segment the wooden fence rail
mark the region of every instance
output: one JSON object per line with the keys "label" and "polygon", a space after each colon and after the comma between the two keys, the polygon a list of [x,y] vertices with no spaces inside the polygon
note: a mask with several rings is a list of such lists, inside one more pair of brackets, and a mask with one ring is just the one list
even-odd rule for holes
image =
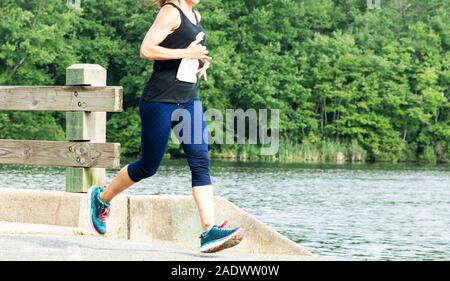
{"label": "wooden fence rail", "polygon": [[52,166],[78,167],[93,168],[98,167],[105,168],[119,168],[120,158],[119,145],[112,143],[71,142],[55,141],[40,141],[18,140],[10,140],[0,139],[0,162],[6,164],[18,164],[29,165]]}
{"label": "wooden fence rail", "polygon": [[33,87],[25,86],[0,86],[0,110],[33,111],[74,111],[113,112],[122,112],[122,87],[99,87],[77,86],[56,86],[52,87],[42,86]]}
{"label": "wooden fence rail", "polygon": [[99,65],[87,64],[77,64],[66,68],[66,86],[0,86],[0,110],[19,111],[66,111],[66,141],[12,140],[0,139],[0,164],[15,164],[49,166],[61,166],[66,167],[66,191],[73,192],[86,192],[89,187],[95,185],[104,186],[106,174],[105,168],[111,168],[115,169],[120,167],[120,143],[106,143],[106,112],[123,112],[123,87],[106,87],[106,70]]}

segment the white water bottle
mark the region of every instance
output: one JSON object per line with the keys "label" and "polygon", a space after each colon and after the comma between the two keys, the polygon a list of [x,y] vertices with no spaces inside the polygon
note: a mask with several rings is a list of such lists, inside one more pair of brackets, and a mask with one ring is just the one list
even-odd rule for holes
{"label": "white water bottle", "polygon": [[[197,72],[199,68],[199,63],[198,59],[188,59],[184,58],[186,59],[182,59],[178,69],[177,76],[176,76],[178,80],[185,82],[193,83],[197,83]],[[196,40],[203,40],[204,36],[205,36],[204,32],[199,32],[196,37]]]}

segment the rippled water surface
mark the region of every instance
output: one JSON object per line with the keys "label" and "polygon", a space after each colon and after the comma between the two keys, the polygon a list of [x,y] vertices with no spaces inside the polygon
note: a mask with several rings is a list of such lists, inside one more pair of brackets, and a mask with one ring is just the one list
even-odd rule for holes
{"label": "rippled water surface", "polygon": [[[283,234],[317,254],[359,259],[392,260],[450,260],[450,166],[377,165],[306,165],[292,164],[219,162],[212,162],[212,172],[217,194],[225,197]],[[0,187],[15,188],[38,188],[50,190],[64,190],[64,169],[0,165]],[[185,161],[166,160],[158,174],[137,184],[126,192],[130,194],[190,194],[190,173]],[[108,180],[112,179],[118,171],[112,170],[108,172]]]}

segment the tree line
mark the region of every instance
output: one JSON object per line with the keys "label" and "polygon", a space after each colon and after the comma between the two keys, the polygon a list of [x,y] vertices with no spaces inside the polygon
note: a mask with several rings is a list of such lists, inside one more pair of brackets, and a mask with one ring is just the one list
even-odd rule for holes
{"label": "tree line", "polygon": [[[207,45],[213,59],[207,83],[203,82],[200,95],[205,108],[226,109],[272,108],[280,110],[280,126],[281,144],[280,153],[274,159],[297,161],[334,161],[342,157],[346,160],[447,162],[450,157],[450,108],[448,87],[450,82],[450,0],[382,0],[380,9],[368,9],[367,0],[203,0],[197,8],[202,14],[202,23],[207,31]],[[108,69],[108,85],[124,86],[124,113],[108,114],[108,141],[121,143],[123,154],[133,157],[139,154],[140,126],[137,105],[144,86],[152,72],[152,62],[139,59],[139,45],[158,11],[144,0],[111,0],[105,1],[81,0],[81,9],[69,9],[62,0],[0,0],[0,85],[65,85],[65,67],[75,63],[97,63]],[[64,140],[64,113],[0,112],[0,138]],[[213,145],[210,152],[214,157],[241,158],[258,158],[258,146]],[[169,152],[175,156],[181,150],[176,143],[170,143]]]}

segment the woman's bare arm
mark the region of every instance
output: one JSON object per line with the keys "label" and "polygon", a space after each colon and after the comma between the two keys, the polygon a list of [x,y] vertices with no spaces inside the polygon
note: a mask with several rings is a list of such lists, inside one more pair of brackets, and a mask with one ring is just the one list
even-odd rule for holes
{"label": "woman's bare arm", "polygon": [[163,60],[181,59],[185,58],[198,59],[205,59],[209,58],[207,48],[199,44],[201,40],[194,41],[187,49],[170,49],[159,46],[160,43],[164,41],[167,36],[181,24],[179,13],[175,8],[167,4],[166,6],[162,7],[157,16],[154,22],[148,31],[141,45],[140,52],[140,56],[142,59]]}

